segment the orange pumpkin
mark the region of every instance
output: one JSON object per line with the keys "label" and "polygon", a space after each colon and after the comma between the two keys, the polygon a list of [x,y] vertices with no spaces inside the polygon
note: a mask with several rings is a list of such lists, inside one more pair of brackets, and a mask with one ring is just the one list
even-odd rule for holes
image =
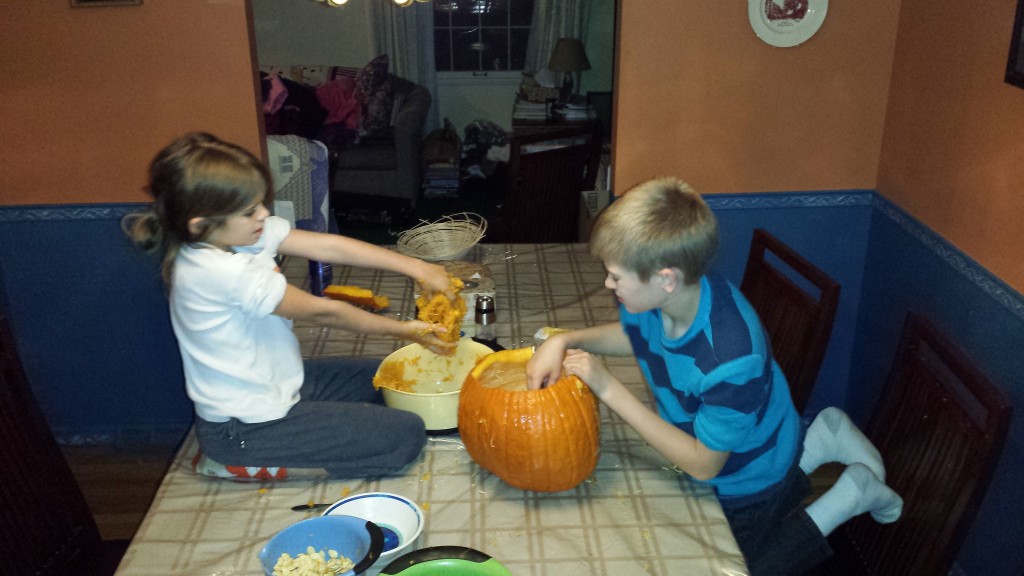
{"label": "orange pumpkin", "polygon": [[557,492],[573,488],[591,475],[598,461],[600,444],[600,422],[596,399],[586,385],[575,376],[565,376],[543,389],[532,391],[526,389],[525,365],[533,353],[531,348],[495,352],[485,356],[468,375],[461,390],[458,414],[458,429],[467,451],[478,464],[514,487],[541,492]]}

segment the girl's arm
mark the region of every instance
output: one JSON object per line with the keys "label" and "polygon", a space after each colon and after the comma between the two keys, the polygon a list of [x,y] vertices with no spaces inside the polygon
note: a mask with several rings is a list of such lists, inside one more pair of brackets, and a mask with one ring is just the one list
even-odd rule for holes
{"label": "girl's arm", "polygon": [[633,353],[631,343],[619,323],[609,323],[609,324],[556,334],[552,336],[536,349],[535,353],[527,363],[527,385],[529,390],[536,390],[557,379],[562,371],[563,360],[568,349],[578,349],[597,354],[615,356],[627,356]]}
{"label": "girl's arm", "polygon": [[420,284],[426,291],[446,293],[450,298],[456,297],[450,287],[449,276],[443,266],[406,256],[392,250],[340,235],[319,233],[293,229],[278,247],[278,254],[301,257],[316,261],[367,268],[386,270],[406,275]]}
{"label": "girl's arm", "polygon": [[288,283],[283,299],[272,313],[294,320],[310,321],[317,324],[359,333],[391,336],[418,343],[439,354],[450,353],[457,344],[441,341],[433,332],[445,329],[419,320],[401,321],[369,312],[341,301],[314,296]]}
{"label": "girl's arm", "polygon": [[587,384],[596,396],[638,433],[646,442],[680,469],[698,480],[708,480],[717,476],[731,453],[711,450],[694,437],[661,418],[659,414],[649,408],[638,399],[618,380],[610,373],[600,360],[581,350],[570,350],[566,356],[564,367],[566,372],[577,376]]}

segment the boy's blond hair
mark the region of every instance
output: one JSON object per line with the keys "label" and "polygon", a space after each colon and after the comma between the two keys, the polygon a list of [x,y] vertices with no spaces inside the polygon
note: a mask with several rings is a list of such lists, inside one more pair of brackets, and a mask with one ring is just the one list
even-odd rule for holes
{"label": "boy's blond hair", "polygon": [[687,183],[675,178],[658,178],[635,186],[603,210],[597,219],[590,240],[590,252],[602,261],[624,267],[636,273],[640,280],[646,282],[654,273],[664,268],[677,268],[683,271],[685,284],[694,284],[706,273],[717,249],[718,239],[717,221],[707,204]]}

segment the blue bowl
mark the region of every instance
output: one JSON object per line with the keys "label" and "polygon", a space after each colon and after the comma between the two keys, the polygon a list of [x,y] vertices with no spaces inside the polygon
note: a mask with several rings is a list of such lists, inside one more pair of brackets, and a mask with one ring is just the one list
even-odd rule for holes
{"label": "blue bowl", "polygon": [[384,545],[383,531],[374,523],[360,518],[344,515],[314,517],[302,520],[285,528],[272,537],[258,554],[261,564],[266,575],[272,576],[275,565],[283,552],[293,557],[307,552],[307,548],[311,546],[317,551],[335,550],[341,555],[352,560],[356,564],[352,570],[342,573],[344,576],[360,574],[372,565],[379,557]]}

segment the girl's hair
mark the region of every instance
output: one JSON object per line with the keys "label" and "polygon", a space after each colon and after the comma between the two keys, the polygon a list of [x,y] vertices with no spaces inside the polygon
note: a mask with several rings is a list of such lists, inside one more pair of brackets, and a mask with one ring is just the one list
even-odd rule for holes
{"label": "girl's hair", "polygon": [[686,285],[698,282],[708,269],[717,249],[718,239],[718,228],[716,219],[704,200],[683,181],[673,178],[660,178],[645,182],[628,191],[602,211],[595,224],[590,241],[590,252],[606,263],[613,263],[635,272],[640,280],[645,282],[660,269],[667,267],[677,267],[683,272]]}
{"label": "girl's hair", "polygon": [[[133,241],[147,251],[163,251],[162,276],[166,285],[170,286],[174,260],[183,244],[203,241],[228,218],[259,202],[270,207],[273,195],[270,174],[260,160],[241,147],[221,140],[207,133],[190,133],[175,140],[157,154],[150,164],[148,192],[155,200],[146,211],[127,215],[122,221],[122,228]],[[190,220],[201,219],[194,234],[190,227]]]}

